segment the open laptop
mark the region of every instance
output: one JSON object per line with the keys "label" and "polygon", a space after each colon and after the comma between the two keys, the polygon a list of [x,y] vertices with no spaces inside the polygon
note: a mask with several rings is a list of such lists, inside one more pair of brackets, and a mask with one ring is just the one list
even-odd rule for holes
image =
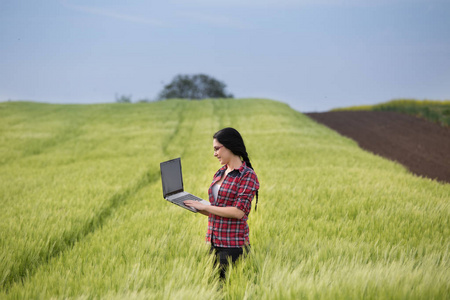
{"label": "open laptop", "polygon": [[190,200],[194,200],[202,202],[203,204],[210,205],[209,202],[202,199],[184,191],[183,184],[181,164],[181,158],[177,158],[171,160],[160,163],[161,176],[163,192],[163,195],[166,200],[182,207],[196,213],[198,210],[192,207],[184,205],[183,201]]}

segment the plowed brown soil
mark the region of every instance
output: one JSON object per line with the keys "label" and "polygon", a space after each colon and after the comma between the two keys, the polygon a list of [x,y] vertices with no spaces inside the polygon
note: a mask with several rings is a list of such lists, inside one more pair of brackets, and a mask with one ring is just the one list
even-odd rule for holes
{"label": "plowed brown soil", "polygon": [[306,115],[343,135],[356,141],[360,147],[371,152],[398,162],[406,167],[414,174],[443,182],[450,183],[450,129],[428,121],[404,114],[393,112],[365,111],[339,111],[341,112],[310,113]]}

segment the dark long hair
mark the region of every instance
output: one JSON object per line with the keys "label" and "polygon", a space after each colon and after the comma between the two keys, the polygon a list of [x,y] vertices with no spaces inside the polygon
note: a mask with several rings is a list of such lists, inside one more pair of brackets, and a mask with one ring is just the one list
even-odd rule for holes
{"label": "dark long hair", "polygon": [[[228,149],[234,154],[242,158],[248,167],[254,170],[252,166],[242,137],[240,133],[236,129],[229,127],[220,130],[213,135],[214,140],[215,139],[223,145]],[[258,191],[256,191],[256,198],[255,211],[256,211],[258,200]]]}

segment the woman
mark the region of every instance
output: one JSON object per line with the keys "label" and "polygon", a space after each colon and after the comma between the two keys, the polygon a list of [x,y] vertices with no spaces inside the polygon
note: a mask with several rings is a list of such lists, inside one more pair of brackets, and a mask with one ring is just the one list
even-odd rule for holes
{"label": "woman", "polygon": [[205,205],[199,202],[189,200],[184,202],[185,205],[193,207],[203,214],[208,216],[208,228],[206,236],[206,240],[211,243],[211,253],[214,252],[216,256],[216,263],[220,263],[220,277],[224,278],[229,258],[233,263],[245,252],[249,252],[249,230],[247,221],[251,208],[251,203],[254,196],[258,197],[259,182],[250,162],[243,139],[238,131],[232,128],[225,128],[214,134],[213,139],[214,155],[223,166],[217,171],[209,188],[208,192],[211,205]]}

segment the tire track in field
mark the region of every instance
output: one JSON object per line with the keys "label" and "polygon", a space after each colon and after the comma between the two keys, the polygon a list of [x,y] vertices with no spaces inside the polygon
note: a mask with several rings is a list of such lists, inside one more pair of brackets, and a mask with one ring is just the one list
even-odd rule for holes
{"label": "tire track in field", "polygon": [[214,100],[213,103],[213,113],[218,119],[218,123],[219,123],[217,128],[220,129],[227,127],[232,126],[233,122],[233,114],[230,114],[230,102],[228,102],[233,100]]}
{"label": "tire track in field", "polygon": [[[162,150],[165,157],[170,158],[177,156],[182,157],[186,150],[186,145],[188,145],[191,138],[194,127],[194,125],[197,120],[195,119],[189,119],[189,113],[186,109],[187,102],[185,102],[190,100],[184,100],[177,105],[178,114],[177,112],[177,123],[175,128],[171,135],[165,141],[162,146]],[[176,150],[171,149],[173,146]]]}
{"label": "tire track in field", "polygon": [[124,190],[111,196],[107,202],[108,204],[102,209],[89,221],[85,223],[81,230],[67,232],[62,236],[56,237],[47,241],[48,251],[39,251],[38,257],[33,262],[25,261],[18,267],[16,272],[7,272],[7,275],[0,279],[0,287],[7,293],[11,286],[16,283],[23,283],[34,274],[39,267],[49,263],[55,257],[66,251],[70,251],[76,243],[81,241],[90,234],[94,233],[98,229],[106,222],[117,209],[126,204],[128,199],[140,191],[142,188],[159,180],[159,169],[150,169],[145,172],[136,182]]}
{"label": "tire track in field", "polygon": [[79,122],[71,122],[65,126],[53,136],[47,139],[36,141],[29,141],[25,147],[25,151],[22,154],[22,158],[24,157],[38,155],[45,151],[55,148],[61,145],[78,137],[84,132],[80,129],[81,125]]}
{"label": "tire track in field", "polygon": [[169,152],[168,148],[175,138],[179,133],[181,129],[181,126],[184,120],[184,112],[185,104],[184,102],[180,102],[177,106],[176,108],[177,112],[177,122],[174,130],[170,136],[163,142],[162,147],[162,151],[165,156],[169,156]]}
{"label": "tire track in field", "polygon": [[224,122],[223,113],[224,112],[219,109],[219,105],[217,101],[212,101],[213,109],[213,115],[217,117],[218,127],[219,128],[223,128]]}
{"label": "tire track in field", "polygon": [[[70,120],[66,122],[63,122],[62,126],[50,137],[41,139],[31,139],[25,143],[22,147],[24,150],[14,157],[6,156],[0,158],[0,166],[8,163],[12,160],[18,160],[32,156],[38,155],[45,151],[47,151],[57,147],[80,136],[83,132],[82,127],[84,119],[91,116],[80,117],[78,111],[73,113],[78,115],[74,120]],[[63,107],[49,112],[42,113],[37,117],[33,117],[34,121],[44,120],[63,111]]]}

